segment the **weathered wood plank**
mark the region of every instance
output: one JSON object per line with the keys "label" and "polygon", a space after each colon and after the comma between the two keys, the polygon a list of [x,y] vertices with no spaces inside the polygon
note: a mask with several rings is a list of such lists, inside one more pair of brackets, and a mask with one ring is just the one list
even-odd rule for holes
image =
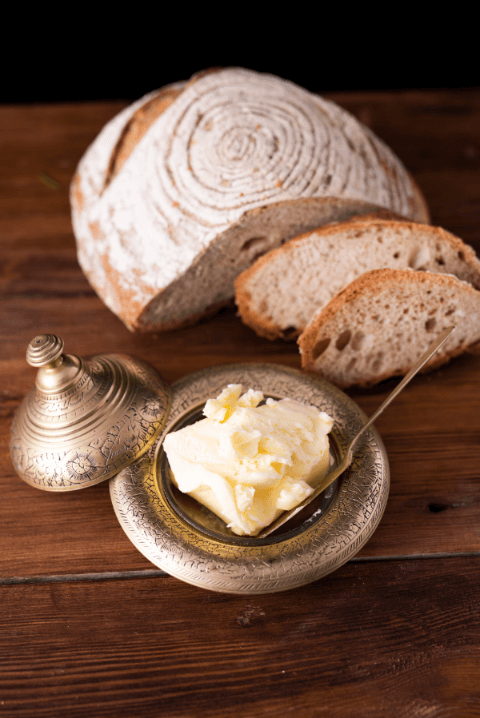
{"label": "weathered wood plank", "polygon": [[286,593],[251,598],[209,593],[168,578],[116,580],[102,582],[12,586],[0,588],[3,620],[0,636],[0,703],[2,715],[40,718],[53,715],[86,716],[219,716],[242,715],[256,718],[283,715],[382,718],[393,715],[408,718],[435,716],[477,717],[480,698],[480,570],[477,559],[440,559],[348,565],[318,583]]}

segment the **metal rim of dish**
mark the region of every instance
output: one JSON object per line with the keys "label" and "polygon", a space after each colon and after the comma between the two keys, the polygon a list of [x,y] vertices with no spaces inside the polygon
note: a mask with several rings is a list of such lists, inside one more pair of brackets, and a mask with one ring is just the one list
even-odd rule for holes
{"label": "metal rim of dish", "polygon": [[282,366],[266,364],[229,364],[196,371],[172,385],[172,404],[165,428],[155,443],[142,457],[119,473],[110,483],[111,498],[118,520],[129,538],[146,558],[169,574],[188,583],[214,591],[247,595],[278,592],[308,584],[337,569],[358,552],[374,532],[384,512],[389,492],[389,467],[385,449],[376,429],[370,428],[359,442],[352,466],[341,478],[333,494],[300,527],[280,529],[280,535],[259,539],[244,539],[206,530],[195,518],[185,516],[185,507],[173,507],[172,496],[165,492],[161,468],[163,439],[185,416],[198,409],[206,400],[215,396],[228,384],[242,384],[244,389],[261,389],[266,396],[287,397],[313,405],[334,417],[334,443],[341,454],[365,421],[365,414],[346,394],[328,382]]}

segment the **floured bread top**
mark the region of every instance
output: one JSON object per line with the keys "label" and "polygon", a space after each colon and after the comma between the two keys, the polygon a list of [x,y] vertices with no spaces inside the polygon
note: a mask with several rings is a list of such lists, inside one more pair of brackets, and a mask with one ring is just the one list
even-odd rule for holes
{"label": "floured bread top", "polygon": [[72,192],[73,222],[79,245],[79,260],[94,286],[114,312],[126,314],[120,306],[126,297],[131,306],[143,306],[182,275],[211,242],[237,222],[247,211],[274,203],[316,197],[330,197],[359,200],[388,208],[404,216],[422,220],[415,191],[403,165],[380,140],[342,108],[280,78],[234,67],[201,75],[194,81],[169,86],[169,98],[158,115],[138,133],[138,142],[122,158],[121,166],[112,172],[113,156],[130,119],[158,93],[150,93],[112,120],[102,131],[80,163]]}

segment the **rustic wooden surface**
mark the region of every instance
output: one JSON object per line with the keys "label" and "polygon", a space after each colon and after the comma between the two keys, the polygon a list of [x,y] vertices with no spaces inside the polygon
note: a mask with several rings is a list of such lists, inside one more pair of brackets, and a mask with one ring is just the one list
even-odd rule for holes
{"label": "rustic wooden surface", "polygon": [[[54,495],[30,488],[13,473],[8,451],[8,433],[14,411],[33,385],[35,372],[24,361],[26,345],[39,332],[61,334],[67,351],[83,355],[120,351],[149,361],[171,382],[195,369],[233,361],[266,361],[299,368],[297,345],[260,339],[240,323],[232,308],[195,327],[163,335],[133,336],[101,303],[78,268],[69,215],[68,185],[78,159],[104,123],[125,105],[118,102],[55,105],[7,106],[0,108],[0,489],[0,592],[2,624],[0,634],[0,715],[12,716],[274,716],[296,712],[302,716],[382,716],[421,717],[480,716],[480,356],[465,356],[429,376],[418,377],[376,423],[389,454],[393,484],[385,516],[373,538],[349,564],[330,576],[302,589],[254,598],[214,594],[183,584],[150,564],[129,541],[115,519],[106,483],[78,492]],[[397,152],[419,183],[431,207],[432,221],[457,234],[480,251],[480,89],[329,95],[368,125]],[[370,414],[394,386],[394,380],[369,391],[349,392],[365,411]]]}

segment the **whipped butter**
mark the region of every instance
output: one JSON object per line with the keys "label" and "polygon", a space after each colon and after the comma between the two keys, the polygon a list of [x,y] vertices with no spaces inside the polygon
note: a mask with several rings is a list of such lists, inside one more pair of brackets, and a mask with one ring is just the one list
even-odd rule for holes
{"label": "whipped butter", "polygon": [[291,399],[274,400],[269,397],[264,404],[263,392],[250,390],[242,394],[242,384],[232,384],[225,388],[217,398],[207,401],[203,411],[206,418],[166,436],[164,446],[177,487],[197,500],[215,513],[238,535],[254,535],[274,521],[283,511],[293,508],[312,493],[317,482],[327,473],[329,466],[329,444],[328,435],[334,421],[324,412]]}

